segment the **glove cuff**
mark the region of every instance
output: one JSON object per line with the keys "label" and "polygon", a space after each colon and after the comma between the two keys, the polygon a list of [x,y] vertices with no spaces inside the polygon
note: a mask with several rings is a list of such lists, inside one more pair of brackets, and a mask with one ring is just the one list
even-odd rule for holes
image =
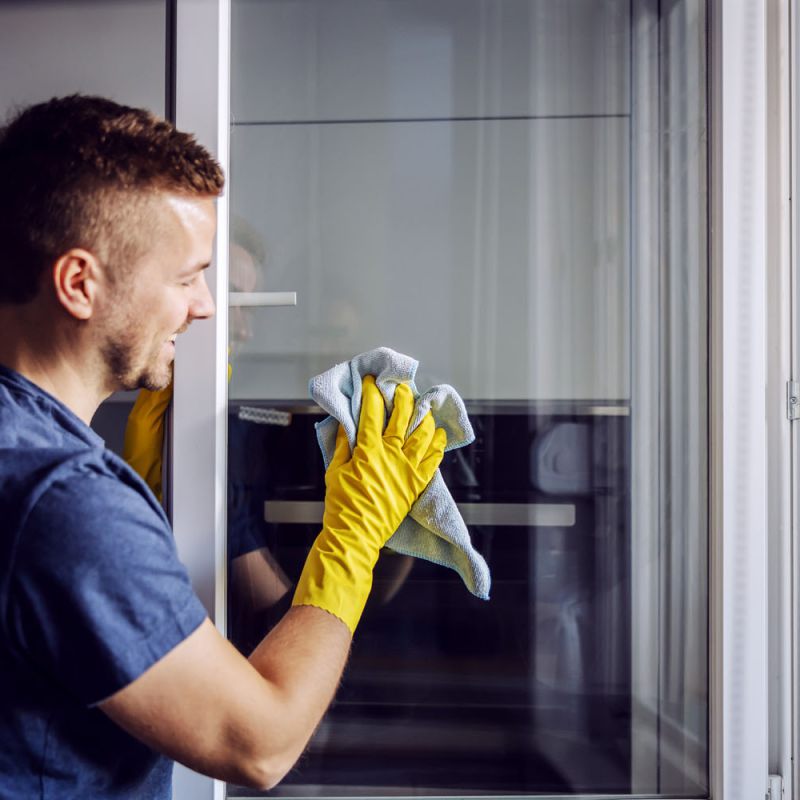
{"label": "glove cuff", "polygon": [[372,569],[379,554],[354,553],[352,548],[345,550],[337,539],[327,531],[323,531],[318,537],[309,553],[295,591],[292,605],[314,605],[334,615],[346,625],[352,634],[356,629],[372,587]]}

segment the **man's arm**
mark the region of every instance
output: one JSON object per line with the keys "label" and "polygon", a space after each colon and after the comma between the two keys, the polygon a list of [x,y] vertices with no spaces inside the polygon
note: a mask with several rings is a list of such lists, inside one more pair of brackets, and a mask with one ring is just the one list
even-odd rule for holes
{"label": "man's arm", "polygon": [[342,428],[326,476],[326,495],[323,528],[309,554],[295,593],[292,608],[246,661],[208,621],[136,679],[99,705],[120,726],[155,749],[201,772],[227,781],[263,788],[273,787],[288,772],[303,750],[331,700],[345,665],[350,642],[372,585],[372,571],[381,547],[396,529],[439,466],[447,440],[444,430],[436,430],[430,413],[406,439],[415,401],[408,386],[397,386],[393,413],[384,431],[385,406],[372,376],[365,377],[356,447],[352,454]]}
{"label": "man's arm", "polygon": [[351,639],[350,631],[342,621],[322,609],[311,606],[297,606],[291,609],[246,661],[207,619],[194,633],[132,683],[98,706],[122,727],[149,746],[202,773],[235,783],[265,789],[278,783],[298,759],[332,699],[345,665]]}

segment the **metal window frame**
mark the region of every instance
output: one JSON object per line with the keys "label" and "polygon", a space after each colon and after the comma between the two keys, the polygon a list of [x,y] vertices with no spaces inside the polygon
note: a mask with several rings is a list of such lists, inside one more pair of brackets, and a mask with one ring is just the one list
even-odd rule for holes
{"label": "metal window frame", "polygon": [[[779,572],[770,576],[779,582],[780,616],[773,633],[782,646],[774,648],[778,663],[771,663],[771,676],[775,699],[770,707],[773,735],[771,742],[770,766],[783,776],[784,797],[788,800],[800,798],[800,718],[798,703],[800,696],[800,550],[797,543],[800,532],[800,424],[791,424],[789,431],[789,466],[787,498],[783,507],[789,507],[782,517],[776,550],[783,564]],[[789,303],[788,342],[790,380],[797,381],[800,374],[800,283],[798,272],[800,225],[800,206],[792,201],[800,190],[800,171],[798,167],[798,151],[800,123],[800,9],[797,0],[772,0],[772,5],[778,5],[780,17],[789,30],[788,44],[785,37],[780,38],[781,51],[788,47],[788,54],[782,54],[784,93],[780,104],[781,112],[789,121],[788,143],[781,147],[783,176],[789,175],[789,186],[780,185],[780,220],[789,220],[781,229],[781,264],[788,262],[787,277],[784,284]]]}
{"label": "metal window frame", "polygon": [[[710,735],[711,797],[729,800],[764,796],[767,784],[767,504],[767,381],[766,354],[769,319],[766,294],[767,273],[766,186],[767,155],[766,118],[767,10],[760,0],[709,0],[710,182],[710,495]],[[225,546],[227,302],[227,197],[218,200],[219,223],[214,262],[207,277],[217,306],[216,320],[191,327],[179,345],[176,362],[172,461],[172,515],[177,544],[198,593],[219,629],[224,633],[227,570]],[[175,0],[175,115],[178,126],[195,133],[217,156],[228,174],[230,0]],[[175,800],[223,800],[225,785],[178,766],[174,783]]]}
{"label": "metal window frame", "polygon": [[[213,320],[191,326],[177,346],[174,375],[171,475],[172,522],[178,549],[190,575],[194,587],[214,623],[224,635],[226,630],[227,553],[226,540],[228,270],[228,188],[217,201],[217,232],[212,263],[206,276],[217,311]],[[215,155],[228,177],[229,169],[230,0],[175,0],[175,120],[177,127],[190,132]],[[225,784],[176,764],[173,781],[173,797],[177,800],[224,800]]]}
{"label": "metal window frame", "polygon": [[793,443],[798,427],[790,422],[789,403],[784,390],[798,370],[793,364],[796,338],[793,332],[796,303],[793,293],[793,232],[792,204],[794,133],[792,86],[796,65],[794,0],[769,0],[766,5],[766,96],[767,116],[766,129],[767,165],[766,185],[767,279],[767,423],[768,437],[767,494],[768,534],[767,592],[768,626],[768,768],[771,775],[782,778],[782,793],[787,800],[796,794],[792,752],[793,689],[792,574],[794,483],[793,459],[797,449]]}
{"label": "metal window frame", "polygon": [[710,141],[711,357],[711,493],[710,697],[711,701],[710,757],[712,797],[730,799],[761,797],[766,793],[768,772],[767,611],[767,336],[769,323],[766,299],[767,271],[766,189],[767,151],[767,23],[766,4],[758,0],[716,1],[711,4],[711,137]]}

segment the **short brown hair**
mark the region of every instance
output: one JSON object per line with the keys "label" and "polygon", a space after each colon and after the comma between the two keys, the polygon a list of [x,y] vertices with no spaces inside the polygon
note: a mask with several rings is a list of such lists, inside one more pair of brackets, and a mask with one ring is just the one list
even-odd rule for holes
{"label": "short brown hair", "polygon": [[22,109],[0,132],[0,244],[4,251],[0,264],[0,303],[25,303],[36,296],[43,271],[71,247],[83,247],[109,263],[130,261],[146,247],[148,232],[135,212],[150,196],[163,192],[214,197],[222,192],[225,177],[217,161],[193,137],[146,110],[124,106],[100,97],[72,95]]}

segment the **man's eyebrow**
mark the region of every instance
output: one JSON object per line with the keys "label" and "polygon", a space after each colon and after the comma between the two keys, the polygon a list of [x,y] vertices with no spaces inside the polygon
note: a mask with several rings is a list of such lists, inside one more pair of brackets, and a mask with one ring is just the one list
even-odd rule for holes
{"label": "man's eyebrow", "polygon": [[193,274],[208,268],[212,263],[209,261],[196,265],[192,266],[181,271],[180,275],[186,275]]}

